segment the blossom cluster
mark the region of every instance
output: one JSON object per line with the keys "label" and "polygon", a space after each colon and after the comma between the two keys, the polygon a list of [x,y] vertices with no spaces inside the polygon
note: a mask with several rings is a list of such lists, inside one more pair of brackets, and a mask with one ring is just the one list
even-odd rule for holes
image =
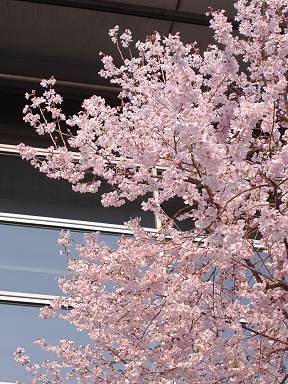
{"label": "blossom cluster", "polygon": [[[132,35],[127,29],[119,38],[119,26],[108,33],[119,50],[123,61],[121,65],[115,64],[111,56],[102,56],[103,69],[99,74],[120,88],[118,106],[109,107],[101,97],[94,96],[84,101],[81,113],[66,118],[59,105],[63,99],[54,91],[54,80],[43,81],[44,93],[38,98],[34,92],[27,96],[31,103],[24,110],[26,120],[41,134],[50,135],[51,142],[46,159],[37,158],[32,149],[22,144],[18,146],[23,158],[49,177],[66,179],[71,183],[74,190],[84,193],[96,193],[103,179],[114,189],[101,197],[104,206],[118,206],[144,196],[143,209],[152,210],[162,223],[157,235],[146,234],[135,220],[128,224],[135,234],[135,239],[121,239],[117,251],[100,244],[91,234],[78,246],[79,260],[71,260],[68,266],[74,277],[59,281],[66,298],[56,300],[51,307],[43,310],[43,317],[58,314],[89,335],[91,343],[81,348],[63,340],[57,347],[40,342],[42,348],[55,352],[60,361],[52,368],[43,366],[45,373],[33,368],[34,383],[62,383],[66,378],[61,369],[68,369],[68,379],[74,379],[81,383],[153,383],[157,384],[190,383],[284,384],[287,380],[288,268],[288,67],[287,0],[238,0],[236,4],[238,28],[237,34],[224,12],[213,12],[211,22],[216,42],[201,55],[195,44],[182,44],[179,34],[163,37],[156,32],[143,42],[135,42],[136,54],[131,58]],[[171,218],[163,209],[164,204],[175,198],[180,199],[184,207]],[[193,224],[190,231],[183,232],[176,225],[188,217]],[[25,355],[16,353],[17,360],[31,370]],[[63,234],[60,241],[67,251],[70,245],[68,235]],[[71,309],[63,314],[62,307]]]}

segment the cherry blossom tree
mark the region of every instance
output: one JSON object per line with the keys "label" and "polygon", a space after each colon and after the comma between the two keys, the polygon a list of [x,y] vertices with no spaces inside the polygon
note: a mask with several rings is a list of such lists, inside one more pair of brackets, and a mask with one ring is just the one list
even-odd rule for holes
{"label": "cherry blossom tree", "polygon": [[[79,260],[70,260],[68,267],[73,274],[71,278],[58,280],[65,295],[42,310],[42,317],[60,316],[88,334],[91,341],[88,345],[78,346],[71,341],[63,340],[56,346],[48,345],[44,339],[36,341],[44,350],[56,353],[55,361],[44,361],[41,367],[31,362],[23,349],[19,348],[15,354],[17,360],[31,372],[34,383],[60,383],[71,380],[80,383],[170,383],[236,383],[283,384],[288,380],[287,365],[288,340],[287,335],[288,313],[287,302],[288,280],[288,84],[288,0],[238,0],[235,5],[237,12],[235,30],[223,11],[211,13],[211,24],[216,42],[203,53],[199,52],[196,43],[184,45],[178,35],[163,37],[155,32],[144,41],[134,43],[130,31],[121,32],[117,26],[109,32],[123,62],[118,67],[111,56],[102,55],[103,69],[99,74],[119,87],[119,104],[113,107],[106,104],[103,98],[94,96],[84,101],[82,111],[68,118],[61,108],[62,97],[55,92],[53,78],[42,81],[43,92],[40,97],[34,91],[26,96],[29,102],[24,111],[24,120],[34,127],[39,135],[48,135],[52,140],[45,159],[39,158],[32,148],[19,144],[21,155],[37,169],[52,178],[68,180],[76,192],[96,193],[103,179],[112,189],[101,197],[103,206],[120,206],[139,197],[145,197],[142,207],[144,211],[153,211],[162,224],[157,233],[150,233],[141,228],[141,222],[135,218],[126,224],[134,232],[134,238],[120,240],[116,251],[98,242],[96,234],[86,235],[82,244],[78,244]],[[171,218],[165,212],[162,205],[176,197],[183,202],[181,209]],[[71,241],[69,233],[63,233],[59,241],[68,253]],[[190,220],[191,230],[183,231],[179,228],[182,220]]]}

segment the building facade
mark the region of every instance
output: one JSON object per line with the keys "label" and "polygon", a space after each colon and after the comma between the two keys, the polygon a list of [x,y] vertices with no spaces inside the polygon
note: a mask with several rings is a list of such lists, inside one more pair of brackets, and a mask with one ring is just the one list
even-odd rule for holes
{"label": "building facade", "polygon": [[[13,383],[17,380],[30,381],[28,375],[12,359],[17,346],[24,346],[32,358],[39,359],[39,348],[31,346],[33,339],[45,337],[52,343],[62,338],[70,338],[83,342],[86,338],[61,320],[42,321],[38,316],[40,306],[47,305],[53,296],[61,294],[57,286],[56,277],[67,274],[65,258],[60,256],[57,241],[60,229],[70,229],[74,238],[80,241],[83,233],[90,231],[99,231],[104,242],[115,248],[120,235],[131,235],[123,223],[131,217],[141,216],[143,225],[149,230],[156,231],[159,224],[153,215],[142,211],[140,199],[121,208],[102,208],[98,195],[83,195],[72,192],[71,186],[63,181],[50,180],[20,159],[16,145],[22,142],[36,147],[39,153],[44,153],[45,139],[41,140],[22,120],[22,110],[25,103],[24,94],[27,90],[39,88],[39,80],[54,75],[58,81],[57,89],[64,95],[64,109],[67,114],[76,113],[80,108],[82,100],[95,94],[102,96],[113,106],[117,101],[117,90],[97,76],[100,66],[99,50],[117,57],[117,53],[108,36],[108,30],[117,24],[122,28],[130,28],[134,35],[134,40],[143,39],[156,30],[164,35],[180,32],[184,41],[197,41],[203,50],[212,39],[205,12],[212,1],[168,0],[117,1],[73,1],[73,8],[67,0],[47,1],[33,1],[1,0],[0,5],[0,93],[1,101],[0,130],[0,243],[0,382]],[[232,4],[229,0],[213,1],[213,7],[228,8],[228,14],[233,15]],[[179,208],[180,202],[175,199],[163,207],[170,216]]]}

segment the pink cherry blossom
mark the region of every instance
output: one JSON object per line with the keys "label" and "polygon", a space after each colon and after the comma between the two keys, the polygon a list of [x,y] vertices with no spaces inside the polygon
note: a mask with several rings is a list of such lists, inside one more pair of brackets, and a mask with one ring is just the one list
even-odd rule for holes
{"label": "pink cherry blossom", "polygon": [[[120,206],[139,197],[145,198],[141,208],[154,212],[161,224],[157,234],[146,232],[136,218],[126,224],[134,232],[134,238],[120,240],[116,251],[100,243],[96,235],[88,235],[77,247],[79,259],[69,261],[68,268],[73,277],[58,279],[65,296],[54,301],[51,307],[42,309],[42,317],[60,316],[88,335],[91,343],[80,347],[68,340],[60,340],[58,345],[52,347],[42,340],[37,342],[42,349],[56,353],[55,361],[44,362],[39,366],[32,363],[21,348],[15,352],[16,359],[33,375],[33,383],[61,383],[75,380],[79,383],[161,384],[184,383],[284,384],[288,380],[287,363],[288,342],[287,335],[288,314],[287,297],[288,214],[287,109],[288,37],[287,33],[288,7],[286,0],[238,0],[236,4],[238,29],[237,34],[223,11],[212,13],[211,27],[214,31],[215,43],[201,53],[195,44],[183,45],[179,34],[163,37],[155,31],[143,42],[135,42],[134,57],[129,56],[132,37],[129,31],[120,32],[118,26],[108,32],[124,60],[120,66],[115,65],[111,56],[102,56],[103,68],[99,74],[119,87],[119,105],[111,107],[100,97],[94,96],[84,101],[82,110],[68,119],[60,107],[63,98],[54,91],[54,79],[43,81],[44,95],[27,94],[28,104],[24,111],[24,120],[34,127],[37,133],[50,136],[51,143],[45,159],[38,157],[31,148],[20,143],[19,150],[23,158],[49,177],[68,180],[76,192],[96,193],[103,179],[114,190],[102,195],[102,205],[107,206]],[[179,199],[184,207],[169,217],[164,208],[173,198]],[[68,234],[63,233],[59,241],[67,253],[72,245]],[[181,231],[181,223],[188,218],[192,224],[190,230]]]}

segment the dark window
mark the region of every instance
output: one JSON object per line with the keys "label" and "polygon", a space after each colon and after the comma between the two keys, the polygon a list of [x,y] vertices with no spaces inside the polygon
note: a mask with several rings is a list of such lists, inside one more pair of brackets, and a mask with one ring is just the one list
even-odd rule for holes
{"label": "dark window", "polygon": [[191,208],[190,206],[185,205],[183,199],[178,197],[174,197],[166,201],[162,204],[161,203],[161,207],[169,218],[173,219],[175,223],[175,227],[179,228],[180,230],[185,231],[193,230],[194,228],[194,223],[192,218],[190,218],[183,220],[178,220],[177,217],[188,212],[190,212]]}
{"label": "dark window", "polygon": [[108,189],[103,186],[101,194],[83,194],[72,191],[71,186],[68,182],[61,180],[56,180],[50,179],[36,170],[29,164],[18,157],[10,155],[6,156],[2,155],[1,160],[0,187],[0,211],[12,213],[51,217],[98,222],[122,225],[131,218],[137,217],[141,217],[143,227],[155,227],[154,217],[152,213],[143,212],[141,208],[141,199],[138,199],[133,202],[128,202],[123,206],[119,208],[110,207],[105,209],[101,204],[100,195]]}

